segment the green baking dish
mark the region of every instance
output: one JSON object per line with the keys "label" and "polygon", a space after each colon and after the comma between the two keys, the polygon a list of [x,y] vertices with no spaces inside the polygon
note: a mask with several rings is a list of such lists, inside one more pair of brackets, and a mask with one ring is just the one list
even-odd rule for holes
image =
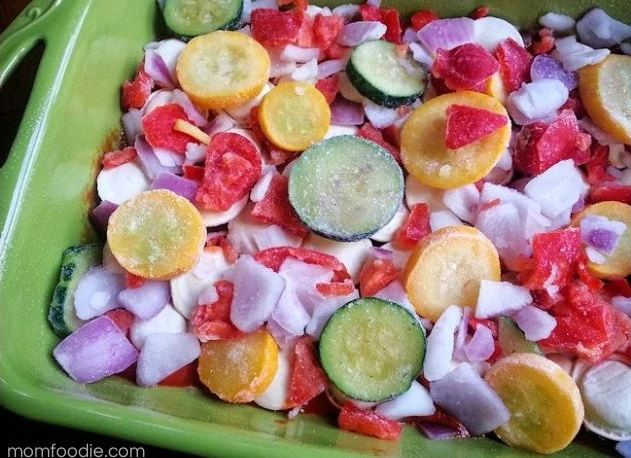
{"label": "green baking dish", "polygon": [[[530,456],[489,439],[431,442],[409,427],[400,442],[394,443],[346,433],[315,415],[301,415],[289,422],[285,416],[246,405],[222,404],[193,389],[141,388],[115,378],[87,386],[72,382],[54,363],[50,353],[57,341],[46,321],[47,307],[57,278],[60,255],[68,245],[97,238],[86,219],[94,198],[93,184],[99,157],[119,137],[119,91],[121,82],[132,77],[144,45],[162,31],[154,0],[35,0],[0,37],[0,86],[24,56],[39,42],[46,44],[34,86],[22,123],[6,163],[0,168],[0,339],[0,403],[21,415],[53,423],[201,455],[280,457],[331,457],[373,455],[400,457],[449,455],[455,457]],[[594,5],[593,0],[533,0],[526,2],[491,0],[483,2],[497,15],[529,27],[538,16],[550,10],[577,15]],[[421,8],[431,8],[443,15],[464,15],[481,5],[476,1],[386,0],[383,5],[399,7],[404,15]],[[557,456],[607,456],[613,452],[587,443],[573,445]],[[611,0],[599,4],[620,20],[631,22],[631,1]],[[327,5],[341,2],[319,1]]]}

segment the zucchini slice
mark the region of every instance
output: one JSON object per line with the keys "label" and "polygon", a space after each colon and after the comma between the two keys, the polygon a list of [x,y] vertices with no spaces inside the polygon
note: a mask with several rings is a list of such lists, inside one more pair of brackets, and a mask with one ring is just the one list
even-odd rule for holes
{"label": "zucchini slice", "polygon": [[358,92],[378,105],[390,108],[395,108],[401,105],[408,105],[423,94],[427,83],[427,75],[422,66],[409,55],[401,55],[394,44],[386,41],[372,40],[361,44],[353,50],[345,71],[349,79]]}
{"label": "zucchini slice", "polygon": [[99,244],[88,244],[72,246],[63,251],[59,281],[54,290],[52,299],[49,309],[48,320],[55,333],[61,337],[67,336],[84,323],[76,316],[74,304],[74,293],[81,277],[92,267],[101,263],[103,246]]}
{"label": "zucchini slice", "polygon": [[404,187],[403,174],[400,167],[388,152],[376,143],[354,136],[343,135],[330,138],[313,145],[302,154],[291,170],[289,178],[289,198],[292,206],[303,223],[313,231],[324,237],[341,241],[353,241],[368,237],[386,225],[392,218],[398,209],[402,200]]}
{"label": "zucchini slice", "polygon": [[163,15],[167,27],[176,34],[185,37],[193,37],[217,30],[235,30],[239,27],[243,8],[243,0],[164,0]]}
{"label": "zucchini slice", "polygon": [[534,353],[539,355],[543,355],[543,353],[536,342],[531,341],[526,338],[522,330],[520,329],[512,318],[505,316],[500,316],[498,319],[498,342],[504,356],[514,353]]}
{"label": "zucchini slice", "polygon": [[319,349],[322,366],[329,379],[338,390],[352,399],[370,402],[379,402],[393,398],[408,390],[421,371],[425,353],[425,332],[419,323],[407,309],[395,303],[372,297],[366,297],[351,301],[335,312],[324,327],[320,340]]}

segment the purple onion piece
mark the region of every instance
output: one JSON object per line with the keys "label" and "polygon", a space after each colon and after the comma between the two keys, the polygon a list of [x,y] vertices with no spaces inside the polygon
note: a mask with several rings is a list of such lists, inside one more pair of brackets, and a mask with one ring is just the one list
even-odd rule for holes
{"label": "purple onion piece", "polygon": [[631,36],[631,26],[617,20],[608,15],[603,9],[598,8],[594,8],[582,17],[576,24],[576,28],[579,36],[582,42],[595,48],[607,48],[617,44]]}
{"label": "purple onion piece", "polygon": [[178,89],[173,89],[172,102],[180,105],[184,110],[192,123],[199,127],[203,127],[208,124],[208,120],[193,103],[187,95],[187,94],[182,91]]}
{"label": "purple onion piece", "polygon": [[77,317],[83,320],[88,320],[101,315],[108,311],[120,307],[117,298],[118,294],[124,287],[124,280],[122,275],[109,272],[100,266],[96,266],[89,269],[81,278],[74,293],[74,300]]}
{"label": "purple onion piece", "polygon": [[72,379],[80,383],[89,383],[97,381],[109,376],[123,371],[137,361],[138,352],[112,320],[106,316],[102,316],[83,325],[59,343],[53,351],[53,356]]}
{"label": "purple onion piece", "polygon": [[156,177],[151,186],[151,189],[167,189],[193,202],[199,186],[199,184],[192,180],[187,179],[171,173],[162,173]]}
{"label": "purple onion piece", "polygon": [[322,79],[340,72],[343,71],[347,63],[346,59],[330,59],[322,62],[318,64],[318,73],[317,78]]}
{"label": "purple onion piece", "polygon": [[90,218],[95,227],[101,232],[104,233],[108,230],[107,229],[109,218],[113,212],[117,209],[119,205],[106,200],[99,203],[95,208],[91,210],[90,214]]}
{"label": "purple onion piece", "polygon": [[445,440],[470,437],[469,433],[464,426],[460,424],[461,428],[455,428],[450,425],[427,421],[419,420],[414,423],[430,440]]}
{"label": "purple onion piece", "polygon": [[143,285],[137,288],[127,288],[121,291],[118,295],[118,300],[121,305],[142,320],[147,320],[155,316],[166,306],[170,299],[170,287],[168,282],[156,281],[145,281]]}
{"label": "purple onion piece", "polygon": [[346,126],[355,126],[363,124],[364,120],[364,110],[363,105],[346,100],[342,97],[337,97],[331,105],[331,124]]}
{"label": "purple onion piece", "polygon": [[625,224],[619,221],[613,221],[603,216],[595,215],[588,215],[581,219],[580,228],[582,241],[589,246],[606,255],[611,255],[616,250],[622,234],[627,228]]}
{"label": "purple onion piece", "polygon": [[530,71],[531,79],[533,81],[544,79],[553,79],[561,81],[567,88],[569,92],[578,86],[578,76],[576,72],[572,71],[566,71],[561,63],[549,55],[542,54],[537,56],[533,59]]}
{"label": "purple onion piece", "polygon": [[345,25],[340,32],[337,39],[338,44],[343,46],[354,47],[366,41],[379,39],[386,33],[387,27],[382,23],[378,21],[360,21],[356,22],[352,22]]}
{"label": "purple onion piece", "polygon": [[512,317],[520,329],[524,332],[526,339],[535,342],[547,338],[556,326],[557,323],[555,318],[547,312],[532,305],[528,305],[523,308],[512,315]]}
{"label": "purple onion piece", "polygon": [[447,50],[453,49],[457,46],[474,41],[475,30],[474,19],[463,17],[461,18],[439,19],[428,24],[420,29],[417,34],[420,43],[433,55],[439,48]]}
{"label": "purple onion piece", "polygon": [[232,128],[237,124],[235,120],[224,112],[220,112],[213,120],[202,129],[206,133],[210,136],[214,135],[215,133],[228,131]]}
{"label": "purple onion piece", "polygon": [[154,179],[162,173],[172,172],[176,171],[174,167],[165,167],[161,164],[152,147],[147,142],[144,136],[137,136],[134,146],[135,148],[142,167],[145,172],[150,179]]}
{"label": "purple onion piece", "polygon": [[171,76],[169,69],[160,54],[154,49],[149,48],[145,50],[144,70],[160,87],[170,88],[175,86],[174,82]]}

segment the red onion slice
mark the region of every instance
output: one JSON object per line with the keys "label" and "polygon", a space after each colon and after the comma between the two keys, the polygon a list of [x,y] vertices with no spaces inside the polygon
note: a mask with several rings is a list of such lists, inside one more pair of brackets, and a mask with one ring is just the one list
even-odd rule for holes
{"label": "red onion slice", "polygon": [[511,315],[520,329],[524,332],[526,339],[532,341],[536,341],[544,339],[550,336],[551,333],[557,324],[556,319],[547,312],[531,305],[527,305]]}
{"label": "red onion slice", "polygon": [[535,81],[545,79],[553,79],[561,81],[566,87],[570,91],[574,89],[578,86],[578,75],[574,72],[568,71],[564,69],[562,64],[552,57],[546,54],[539,54],[533,59],[530,70],[531,81]]}
{"label": "red onion slice", "polygon": [[229,130],[236,126],[237,122],[234,119],[224,112],[219,112],[211,122],[205,127],[203,129],[205,133],[212,137],[215,133],[228,131]]}
{"label": "red onion slice", "polygon": [[631,37],[631,25],[626,24],[615,19],[610,16],[602,9],[598,8],[594,8],[582,17],[576,24],[576,28],[581,41],[586,44],[595,48],[607,48],[615,45],[626,39]]}
{"label": "red onion slice", "polygon": [[148,177],[153,180],[161,174],[164,173],[174,173],[178,169],[175,167],[166,167],[161,164],[152,147],[147,142],[144,136],[138,136],[134,144],[141,166]]}
{"label": "red onion slice", "polygon": [[153,182],[150,189],[167,189],[187,199],[192,202],[194,202],[195,196],[199,187],[199,183],[171,173],[160,173]]}
{"label": "red onion slice", "polygon": [[131,312],[141,320],[147,320],[157,315],[167,304],[171,298],[169,284],[168,282],[146,280],[143,285],[137,288],[127,288],[122,290],[118,295],[118,302],[125,308]]}
{"label": "red onion slice", "polygon": [[616,249],[619,243],[621,235],[627,230],[627,226],[623,222],[619,221],[611,220],[606,217],[598,215],[587,215],[581,219],[580,225],[582,242],[603,254],[608,255],[612,255]]}
{"label": "red onion slice", "polygon": [[530,291],[526,288],[509,282],[486,280],[480,280],[480,288],[475,310],[475,314],[476,318],[486,319],[509,313],[520,309],[533,301]]}
{"label": "red onion slice", "polygon": [[57,361],[73,380],[80,383],[91,383],[123,371],[137,361],[138,352],[114,322],[108,316],[102,316],[83,325],[59,343],[53,351],[53,355]]}
{"label": "red onion slice", "polygon": [[378,40],[386,33],[387,28],[383,23],[376,21],[357,21],[345,25],[340,32],[337,38],[337,43],[343,46],[354,47],[359,45],[364,42],[371,40]]}
{"label": "red onion slice", "polygon": [[331,123],[336,125],[349,126],[355,126],[363,124],[364,120],[364,109],[361,104],[355,103],[347,100],[342,97],[337,97],[331,105]]}
{"label": "red onion slice", "polygon": [[194,124],[199,127],[204,127],[208,122],[206,116],[195,106],[186,93],[178,89],[174,89],[172,95],[172,102],[179,104],[183,108],[187,115],[190,121]]}
{"label": "red onion slice", "polygon": [[475,31],[474,20],[466,17],[461,18],[441,19],[431,22],[419,30],[417,35],[420,42],[430,54],[434,54],[440,48],[449,50],[463,44],[468,43],[473,41]]}
{"label": "red onion slice", "polygon": [[110,310],[120,307],[117,297],[119,293],[124,287],[124,280],[122,275],[112,273],[107,271],[102,266],[97,266],[89,269],[80,280],[74,293],[74,299],[76,315],[82,320],[88,320],[101,315]]}
{"label": "red onion slice", "polygon": [[91,210],[90,215],[90,219],[97,229],[103,233],[105,233],[107,229],[109,218],[113,212],[117,209],[119,205],[106,200],[99,203],[95,208]]}
{"label": "red onion slice", "polygon": [[175,83],[172,78],[168,67],[160,54],[155,50],[158,48],[148,48],[145,50],[144,67],[145,71],[157,84],[159,86],[163,88],[171,88],[175,86]]}
{"label": "red onion slice", "polygon": [[463,350],[469,362],[474,362],[485,361],[492,356],[495,350],[495,344],[492,333],[488,327],[481,325],[477,325],[474,333],[470,340],[463,346]]}
{"label": "red onion slice", "polygon": [[467,356],[464,351],[464,347],[467,341],[468,333],[469,322],[473,311],[470,307],[465,306],[463,309],[463,314],[459,324],[456,332],[456,336],[454,346],[454,351],[453,355],[456,360],[463,362],[467,361]]}
{"label": "red onion slice", "polygon": [[171,334],[167,333],[163,334],[157,333],[149,336],[145,340],[138,359],[136,374],[136,381],[139,386],[154,386],[171,374],[197,359],[200,353],[200,344],[197,338],[193,334],[189,333]]}
{"label": "red onion slice", "polygon": [[458,422],[461,427],[459,428],[455,427],[450,424],[437,423],[437,422],[420,419],[414,423],[430,440],[443,440],[458,439],[470,437],[470,435],[464,426]]}
{"label": "red onion slice", "polygon": [[322,79],[331,76],[340,72],[344,70],[347,63],[347,59],[331,59],[329,60],[323,61],[318,64],[318,68],[317,79]]}

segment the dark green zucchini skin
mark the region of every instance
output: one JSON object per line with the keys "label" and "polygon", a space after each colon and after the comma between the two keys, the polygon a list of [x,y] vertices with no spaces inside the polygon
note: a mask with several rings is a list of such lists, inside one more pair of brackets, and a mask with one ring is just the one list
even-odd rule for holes
{"label": "dark green zucchini skin", "polygon": [[181,16],[185,7],[184,3],[195,3],[209,11],[217,13],[218,7],[215,0],[165,0],[161,2],[161,10],[165,24],[169,31],[186,41],[196,36],[211,32],[217,30],[236,30],[241,27],[241,19],[243,11],[243,0],[232,0],[226,9],[223,16],[207,24],[195,24],[193,20],[189,20],[187,25]]}

